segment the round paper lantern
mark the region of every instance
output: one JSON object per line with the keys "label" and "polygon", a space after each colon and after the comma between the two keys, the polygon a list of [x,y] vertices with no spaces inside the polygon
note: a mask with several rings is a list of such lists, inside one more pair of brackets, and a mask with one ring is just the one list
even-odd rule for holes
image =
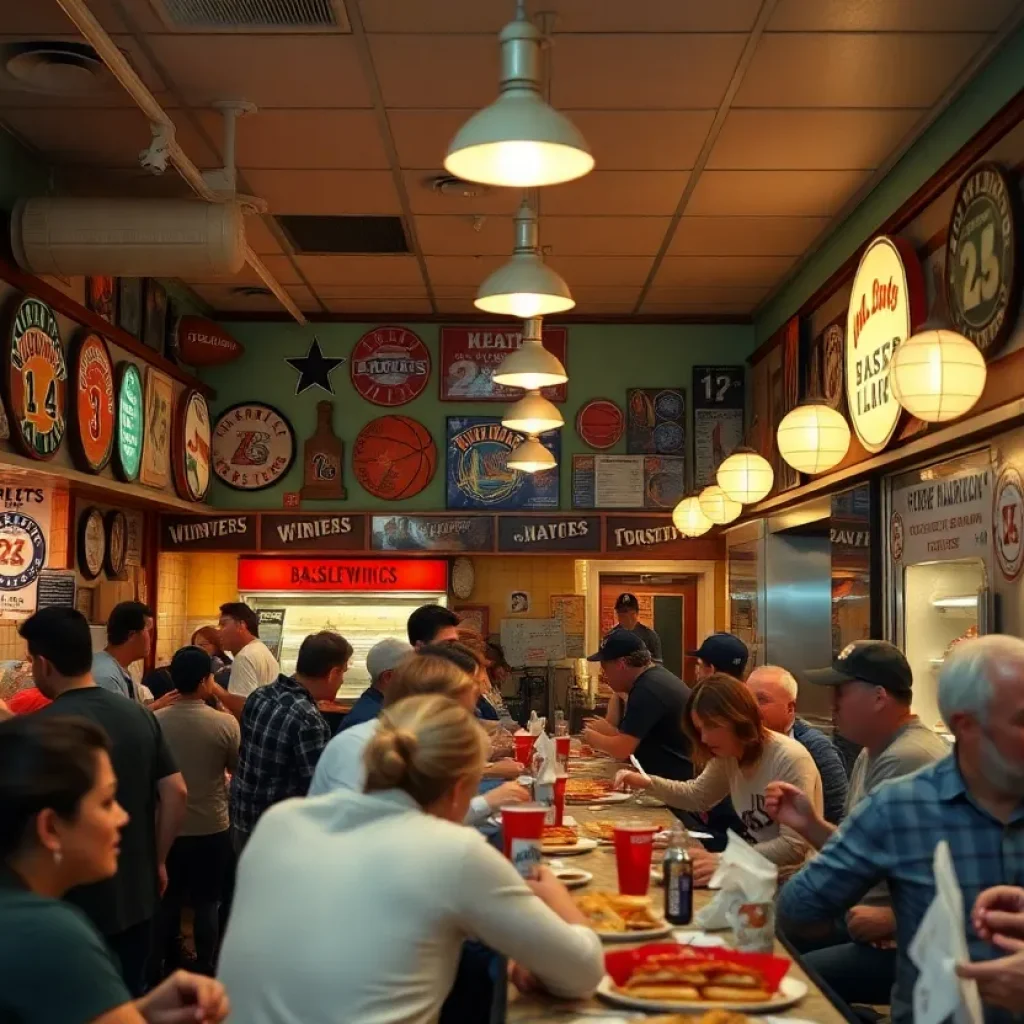
{"label": "round paper lantern", "polygon": [[840,463],[848,451],[851,434],[849,426],[842,414],[826,405],[809,402],[792,409],[782,420],[777,430],[777,441],[780,454],[787,463],[799,472],[813,475],[828,471]]}
{"label": "round paper lantern", "polygon": [[679,532],[688,537],[698,537],[710,530],[713,523],[703,512],[697,497],[692,496],[683,499],[675,508],[672,515],[674,525]]}
{"label": "round paper lantern", "polygon": [[949,329],[925,327],[897,348],[890,362],[889,377],[892,393],[901,406],[914,416],[926,422],[941,422],[962,416],[973,407],[984,390],[987,374],[985,359],[979,349],[967,338]]}
{"label": "round paper lantern", "polygon": [[718,484],[728,497],[743,504],[751,504],[761,500],[771,491],[774,481],[774,474],[771,464],[752,448],[740,447],[724,460],[718,470],[716,479]]}
{"label": "round paper lantern", "polygon": [[742,513],[742,504],[728,497],[718,485],[710,485],[702,490],[698,497],[700,507],[706,517],[715,525],[723,525],[734,521]]}

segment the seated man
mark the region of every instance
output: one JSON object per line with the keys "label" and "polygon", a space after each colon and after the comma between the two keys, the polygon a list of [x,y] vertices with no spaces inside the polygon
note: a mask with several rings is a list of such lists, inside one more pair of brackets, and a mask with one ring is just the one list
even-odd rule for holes
{"label": "seated man", "polygon": [[366,657],[366,666],[370,677],[371,685],[363,692],[343,719],[339,732],[354,726],[377,718],[383,707],[388,683],[395,668],[405,655],[413,650],[410,644],[398,639],[390,637],[380,641],[369,650]]}

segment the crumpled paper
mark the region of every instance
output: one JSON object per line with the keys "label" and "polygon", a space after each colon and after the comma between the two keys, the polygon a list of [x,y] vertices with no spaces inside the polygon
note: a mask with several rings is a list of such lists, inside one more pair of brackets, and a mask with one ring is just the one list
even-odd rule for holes
{"label": "crumpled paper", "polygon": [[539,736],[544,732],[546,725],[546,718],[537,716],[536,711],[531,711],[530,717],[527,724],[526,731],[529,735]]}

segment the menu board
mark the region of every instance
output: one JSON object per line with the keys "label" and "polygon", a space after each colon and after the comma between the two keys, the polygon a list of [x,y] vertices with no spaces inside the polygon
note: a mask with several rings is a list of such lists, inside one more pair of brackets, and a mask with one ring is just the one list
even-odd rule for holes
{"label": "menu board", "polygon": [[544,665],[567,658],[566,644],[562,621],[556,618],[542,619],[502,619],[500,628],[501,642],[507,660],[512,669]]}
{"label": "menu board", "polygon": [[694,411],[694,487],[700,489],[714,482],[718,467],[731,452],[743,442],[745,395],[743,365],[717,366],[700,365],[693,368],[692,400]]}
{"label": "menu board", "polygon": [[551,595],[550,600],[552,617],[561,621],[565,638],[566,658],[582,658],[586,656],[584,643],[585,627],[585,599],[583,595],[571,594],[567,595]]}
{"label": "menu board", "polygon": [[685,458],[668,456],[609,455],[574,455],[572,465],[572,499],[574,508],[591,509],[672,510],[685,494]]}

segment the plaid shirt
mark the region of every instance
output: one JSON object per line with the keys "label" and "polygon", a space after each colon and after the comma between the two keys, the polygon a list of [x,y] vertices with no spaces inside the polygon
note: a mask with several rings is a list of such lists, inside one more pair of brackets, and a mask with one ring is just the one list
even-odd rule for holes
{"label": "plaid shirt", "polygon": [[[852,811],[817,857],[787,883],[779,897],[779,914],[782,921],[797,924],[833,920],[855,905],[876,882],[888,881],[897,923],[898,963],[892,1006],[893,1024],[912,1024],[912,1001],[917,972],[907,952],[934,894],[933,853],[940,838],[948,839],[962,893],[967,920],[967,938],[972,960],[989,960],[1006,954],[976,936],[968,917],[979,892],[996,884],[1024,885],[1024,801],[1005,825],[979,806],[967,789],[953,754],[904,778],[884,782]],[[994,1024],[1020,1019],[1009,1013],[986,1006],[985,1021]]]}
{"label": "plaid shirt", "polygon": [[231,782],[230,807],[232,825],[245,833],[251,833],[263,812],[273,804],[292,797],[306,796],[319,757],[330,738],[330,729],[309,692],[294,679],[281,675],[276,682],[255,690],[245,701],[241,723],[241,745],[237,770]]}

